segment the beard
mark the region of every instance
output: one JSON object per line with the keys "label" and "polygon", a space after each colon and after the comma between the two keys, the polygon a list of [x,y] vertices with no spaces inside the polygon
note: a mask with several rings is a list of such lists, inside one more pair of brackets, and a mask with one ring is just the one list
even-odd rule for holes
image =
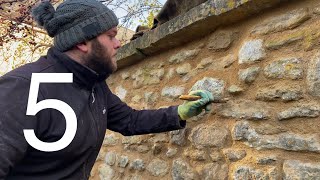
{"label": "beard", "polygon": [[85,57],[84,59],[85,65],[99,74],[99,75],[102,79],[111,74],[117,69],[117,65],[112,61],[112,57],[107,53],[108,51],[97,39],[93,39],[92,42],[92,52]]}

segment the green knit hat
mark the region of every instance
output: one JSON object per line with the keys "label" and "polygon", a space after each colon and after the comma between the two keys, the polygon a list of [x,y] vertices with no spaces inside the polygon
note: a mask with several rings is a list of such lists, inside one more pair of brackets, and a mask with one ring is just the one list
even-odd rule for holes
{"label": "green knit hat", "polygon": [[78,44],[91,39],[108,30],[118,25],[118,19],[114,13],[102,3],[96,0],[66,0],[58,6],[56,10],[54,8],[49,2],[43,2],[38,6],[33,9],[32,15],[40,26],[43,26],[48,33],[50,37],[54,37],[54,45],[58,50],[63,52],[68,50]]}

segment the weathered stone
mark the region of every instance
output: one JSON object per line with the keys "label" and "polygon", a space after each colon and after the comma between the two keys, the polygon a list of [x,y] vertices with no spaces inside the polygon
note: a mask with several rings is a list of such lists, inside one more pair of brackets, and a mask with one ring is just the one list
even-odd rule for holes
{"label": "weathered stone", "polygon": [[209,156],[207,155],[205,151],[196,149],[194,150],[193,150],[189,148],[185,149],[185,150],[183,154],[184,156],[191,159],[191,160],[198,161],[203,161],[207,160]]}
{"label": "weathered stone", "polygon": [[136,159],[132,161],[129,166],[129,169],[134,170],[143,171],[145,169],[145,165],[143,160],[141,159]]}
{"label": "weathered stone", "polygon": [[252,33],[259,34],[267,34],[269,33],[283,31],[288,29],[292,29],[300,25],[304,22],[310,18],[310,13],[309,15],[308,9],[305,8],[299,9],[274,17],[270,19],[268,19],[253,29]]}
{"label": "weathered stone", "polygon": [[116,162],[116,156],[117,156],[115,152],[111,151],[112,152],[107,152],[105,156],[105,163],[108,165],[113,166]]}
{"label": "weathered stone", "polygon": [[239,94],[244,91],[244,89],[236,85],[232,85],[228,88],[228,92],[231,94],[235,94],[233,95],[238,94]]}
{"label": "weathered stone", "polygon": [[221,165],[217,163],[210,163],[205,165],[201,171],[200,169],[201,179],[206,180],[224,180],[228,179],[228,166],[227,164],[223,164]]}
{"label": "weathered stone", "polygon": [[198,175],[189,164],[184,161],[180,158],[175,160],[174,159],[172,166],[172,179],[175,180],[182,180],[180,179],[188,180],[192,180],[197,179]]}
{"label": "weathered stone", "polygon": [[267,104],[262,102],[249,101],[245,100],[243,101],[230,101],[220,106],[217,112],[220,116],[228,118],[234,118],[238,120],[242,119],[249,120],[260,120],[269,119],[270,117],[270,108],[268,108]]}
{"label": "weathered stone", "polygon": [[175,73],[175,69],[174,68],[170,68],[165,76],[166,79],[169,80],[173,77]]}
{"label": "weathered stone", "polygon": [[317,53],[315,57],[311,59],[310,64],[309,62],[307,77],[308,90],[311,95],[316,97],[320,97],[320,53]]}
{"label": "weathered stone", "polygon": [[104,138],[103,145],[106,146],[114,146],[118,144],[120,139],[121,138],[117,137],[114,133],[106,133],[106,134]]}
{"label": "weathered stone", "polygon": [[120,156],[118,159],[118,166],[124,168],[128,165],[129,160],[128,156]]}
{"label": "weathered stone", "polygon": [[319,117],[320,113],[320,106],[317,104],[305,104],[303,105],[298,105],[294,107],[292,107],[286,110],[279,113],[278,114],[278,120],[285,120],[293,118],[302,117],[308,117],[312,118]]}
{"label": "weathered stone", "polygon": [[121,100],[124,100],[126,96],[127,92],[128,91],[121,86],[118,86],[117,88],[116,86],[115,93]]}
{"label": "weathered stone", "polygon": [[137,147],[137,151],[141,153],[146,153],[151,149],[146,145],[140,145],[138,146]]}
{"label": "weathered stone", "polygon": [[134,103],[140,103],[142,98],[140,95],[134,95],[136,96],[132,97],[131,101]]}
{"label": "weathered stone", "polygon": [[272,164],[278,160],[279,159],[275,156],[267,156],[265,157],[257,157],[257,164],[265,165],[269,165]]}
{"label": "weathered stone", "polygon": [[249,67],[249,68],[242,70],[239,71],[239,80],[245,83],[249,84],[255,81],[255,80],[259,74],[260,70],[260,67]]}
{"label": "weathered stone", "polygon": [[265,76],[269,78],[275,78],[282,79],[280,78],[298,79],[302,78],[303,74],[303,69],[301,63],[301,59],[299,58],[286,58],[288,59],[283,59],[275,61],[271,63],[265,67],[264,72]]}
{"label": "weathered stone", "polygon": [[173,144],[175,144],[179,146],[184,146],[186,143],[186,128],[182,129],[173,131],[170,132],[170,142]]}
{"label": "weathered stone", "polygon": [[279,174],[274,166],[270,168],[266,171],[261,169],[257,169],[249,166],[240,166],[238,167],[237,167],[233,174],[233,179],[236,180],[252,179],[267,180],[271,179],[274,180],[279,179]]}
{"label": "weathered stone", "polygon": [[231,31],[224,31],[226,30],[222,31],[215,32],[209,37],[209,41],[207,47],[209,50],[213,50],[217,51],[227,49],[230,47],[235,38],[235,33]]}
{"label": "weathered stone", "polygon": [[127,72],[123,72],[122,74],[121,72],[121,78],[124,80],[128,79],[130,76],[131,75]]}
{"label": "weathered stone", "polygon": [[319,180],[320,178],[320,163],[318,162],[304,162],[297,160],[286,160],[283,165],[284,179],[283,177],[284,180],[299,179],[310,179]]}
{"label": "weathered stone", "polygon": [[145,102],[147,102],[147,104],[152,105],[153,105],[157,102],[159,98],[159,94],[154,92],[146,92],[144,95]]}
{"label": "weathered stone", "polygon": [[305,134],[283,133],[275,135],[261,135],[256,132],[254,128],[251,127],[248,121],[241,121],[237,122],[232,132],[234,140],[242,140],[245,144],[258,150],[265,149],[282,149],[290,151],[307,151],[320,153],[320,134]]}
{"label": "weathered stone", "polygon": [[266,53],[263,47],[263,40],[259,39],[258,40],[254,40],[245,42],[241,48],[239,52],[239,64],[250,63],[252,63],[260,61],[265,58],[266,54]]}
{"label": "weathered stone", "polygon": [[104,164],[101,164],[98,169],[99,173],[99,176],[101,180],[109,180],[113,179],[115,175],[115,171],[108,165]]}
{"label": "weathered stone", "polygon": [[130,175],[132,174],[128,175],[127,174],[125,178],[124,176],[124,180],[143,180],[144,179],[141,175],[135,174]]}
{"label": "weathered stone", "polygon": [[185,63],[185,64],[178,66],[176,70],[177,74],[181,75],[185,75],[191,71],[191,65],[189,63]]}
{"label": "weathered stone", "polygon": [[185,90],[185,88],[181,86],[175,86],[171,87],[165,87],[162,89],[161,96],[163,96],[169,98],[176,98],[183,94],[184,94]]}
{"label": "weathered stone", "polygon": [[224,81],[218,79],[206,77],[204,77],[204,78],[198,81],[194,84],[190,90],[190,91],[199,90],[206,90],[212,93],[214,98],[218,100],[222,98],[223,93],[225,84]]}
{"label": "weathered stone", "polygon": [[[192,131],[189,137],[188,138],[196,148],[200,149],[204,147],[223,147],[227,142],[228,137],[229,135],[229,131],[227,128],[214,125],[212,125],[202,124],[192,129]],[[216,138],[211,138],[214,137]]]}
{"label": "weathered stone", "polygon": [[242,159],[246,156],[246,151],[244,150],[227,149],[224,149],[223,151],[224,155],[228,158],[226,159],[230,159],[228,160],[232,162],[238,161]]}
{"label": "weathered stone", "polygon": [[313,10],[314,13],[318,15],[320,15],[320,5],[317,5]]}
{"label": "weathered stone", "polygon": [[176,148],[168,148],[168,152],[167,150],[166,155],[169,159],[170,158],[176,155],[178,151],[178,149]]}
{"label": "weathered stone", "polygon": [[163,79],[164,75],[164,68],[157,69],[153,69],[143,68],[142,69],[138,69],[132,76],[133,82],[133,87],[135,88],[139,88],[145,85],[152,85],[157,84]]}
{"label": "weathered stone", "polygon": [[269,49],[273,50],[283,48],[281,47],[286,46],[297,41],[302,40],[303,40],[304,36],[304,32],[302,31],[296,31],[296,32],[288,34],[289,35],[279,36],[281,37],[277,36],[276,37],[269,39],[267,39],[265,43],[266,48]]}
{"label": "weathered stone", "polygon": [[152,151],[153,155],[157,155],[161,153],[162,149],[162,145],[161,145],[157,143],[155,143],[152,147]]}
{"label": "weathered stone", "polygon": [[200,49],[195,49],[193,50],[186,50],[178,53],[174,55],[169,58],[169,62],[172,64],[175,63],[175,64],[183,62],[189,59],[191,59],[198,55],[200,51]]}
{"label": "weathered stone", "polygon": [[214,70],[223,70],[228,67],[232,65],[237,59],[237,57],[231,54],[228,54],[228,55],[218,59],[214,59],[211,56],[206,58],[202,59],[195,69],[198,70],[209,70],[207,69]]}
{"label": "weathered stone", "polygon": [[285,128],[281,126],[281,124],[276,123],[278,122],[272,122],[268,121],[270,122],[265,122],[260,124],[255,127],[256,132],[259,134],[264,135],[269,135],[278,134],[289,131]]}
{"label": "weathered stone", "polygon": [[159,159],[153,159],[147,167],[147,171],[150,172],[151,175],[158,177],[165,176],[168,172],[169,168],[167,162]]}
{"label": "weathered stone", "polygon": [[[309,30],[305,31],[305,37],[306,35],[303,45],[305,51],[310,51],[317,48],[318,47],[319,47],[320,42],[319,37],[320,39],[320,32],[319,32],[315,30]],[[315,31],[317,32],[314,32]]]}
{"label": "weathered stone", "polygon": [[154,136],[153,136],[147,140],[149,141],[147,142],[154,143],[152,144],[157,143],[165,143],[169,142],[168,135],[167,133],[157,133],[159,134],[154,134]]}
{"label": "weathered stone", "polygon": [[213,57],[209,57],[202,59],[198,65],[197,65],[196,69],[208,69],[206,68],[210,67],[211,63],[212,65],[214,61]]}
{"label": "weathered stone", "polygon": [[300,99],[303,98],[303,94],[302,89],[299,85],[294,85],[290,86],[284,85],[277,85],[275,86],[270,86],[266,88],[260,89],[257,93],[256,98],[257,100],[268,101],[275,101],[280,99],[285,102],[290,101],[295,101]]}
{"label": "weathered stone", "polygon": [[96,159],[96,161],[104,161],[106,154],[107,152],[103,149],[105,148],[101,148]]}
{"label": "weathered stone", "polygon": [[210,153],[210,157],[213,162],[217,162],[222,160],[223,158],[223,156],[220,152],[220,151],[215,150]]}
{"label": "weathered stone", "polygon": [[142,136],[123,136],[122,140],[122,144],[126,144],[130,145],[135,144],[141,144],[142,140],[143,142]]}

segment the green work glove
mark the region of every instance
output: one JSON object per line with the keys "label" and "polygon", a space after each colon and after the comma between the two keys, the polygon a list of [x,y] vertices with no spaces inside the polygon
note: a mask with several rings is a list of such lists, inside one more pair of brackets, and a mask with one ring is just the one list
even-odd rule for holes
{"label": "green work glove", "polygon": [[178,106],[178,113],[180,117],[182,120],[186,120],[201,113],[204,108],[206,111],[210,111],[211,109],[211,104],[210,102],[214,100],[213,96],[211,93],[211,92],[204,90],[195,90],[197,91],[192,91],[188,94],[190,95],[194,95],[201,96],[201,99],[194,101],[186,101],[181,105]]}

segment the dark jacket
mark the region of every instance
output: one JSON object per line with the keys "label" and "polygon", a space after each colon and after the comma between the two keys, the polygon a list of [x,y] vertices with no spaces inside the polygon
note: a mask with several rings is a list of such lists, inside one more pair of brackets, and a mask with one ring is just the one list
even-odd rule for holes
{"label": "dark jacket", "polygon": [[[77,63],[53,48],[50,48],[47,56],[33,63],[28,64],[14,70],[0,77],[0,179],[46,180],[71,179],[88,179],[91,170],[94,164],[104,138],[105,132],[107,128],[113,131],[118,132],[126,136],[151,133],[155,133],[180,129],[185,126],[185,122],[179,120],[176,106],[157,110],[135,110],[129,107],[110,91],[104,80],[105,76],[100,76],[93,71]],[[34,129],[36,135],[42,142],[54,142],[59,140],[64,135],[66,122],[63,115],[58,111],[54,109],[45,109],[40,111],[34,116],[26,116],[26,110],[29,93],[31,73],[73,73],[73,83],[41,83],[38,95],[38,102],[47,99],[58,99],[68,104],[73,110],[77,117],[77,132],[71,144],[62,150],[53,152],[42,152],[31,147],[26,141],[23,133],[23,129]]]}

